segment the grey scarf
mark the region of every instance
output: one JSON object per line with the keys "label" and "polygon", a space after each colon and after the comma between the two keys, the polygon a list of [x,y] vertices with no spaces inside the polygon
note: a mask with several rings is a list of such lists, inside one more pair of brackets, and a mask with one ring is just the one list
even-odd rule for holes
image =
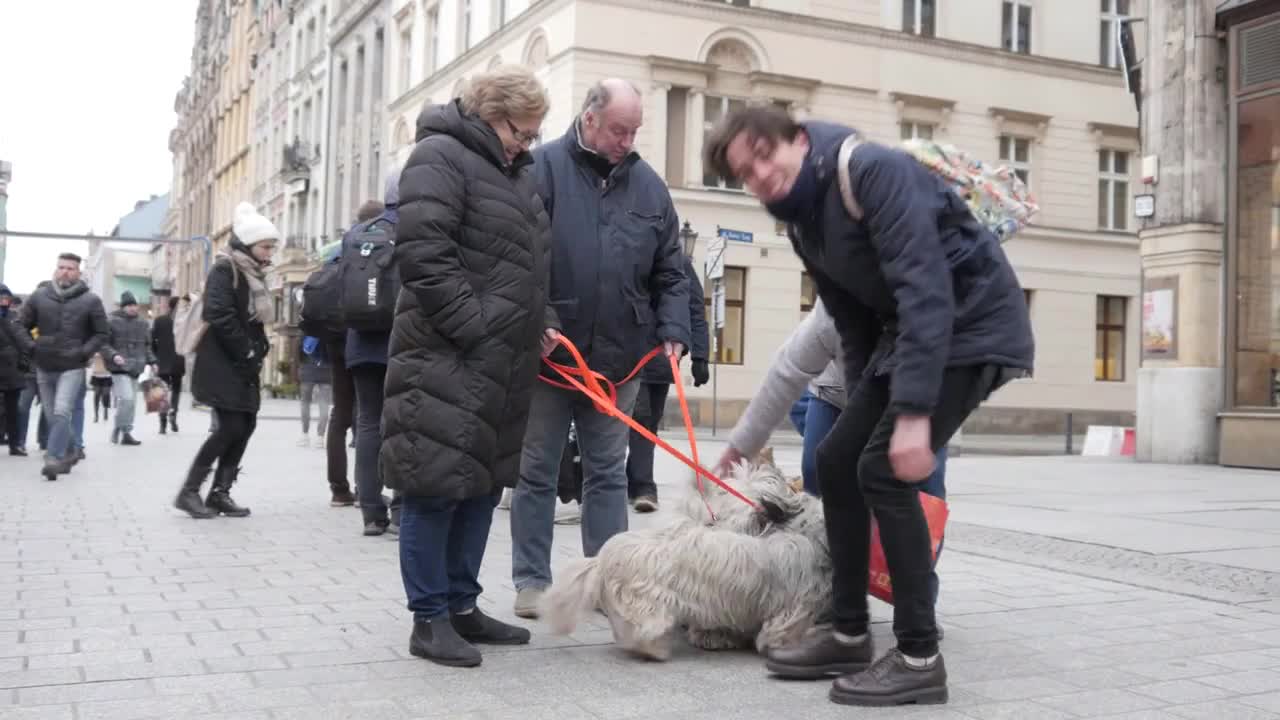
{"label": "grey scarf", "polygon": [[230,261],[233,267],[233,278],[243,275],[248,283],[250,293],[249,314],[250,319],[266,324],[274,318],[274,305],[270,293],[267,288],[263,266],[247,252],[225,248],[218,253],[218,258]]}

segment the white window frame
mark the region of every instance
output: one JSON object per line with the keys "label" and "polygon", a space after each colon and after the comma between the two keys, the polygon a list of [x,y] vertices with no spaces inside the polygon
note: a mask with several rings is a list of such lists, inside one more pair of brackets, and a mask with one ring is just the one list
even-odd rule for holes
{"label": "white window frame", "polygon": [[[937,133],[937,126],[933,123],[910,121],[902,121],[900,124],[900,136],[903,141],[918,139],[933,140]],[[920,132],[922,128],[928,128],[929,132],[928,137],[923,136]]]}
{"label": "white window frame", "polygon": [[1127,19],[1130,15],[1122,14],[1117,9],[1121,0],[1103,0],[1107,5],[1106,9],[1102,10],[1100,16],[1100,32],[1103,27],[1107,28],[1106,34],[1108,38],[1107,42],[1102,46],[1100,61],[1103,66],[1113,68],[1119,67],[1120,62],[1118,45],[1115,41],[1116,30],[1120,23]]}
{"label": "white window frame", "polygon": [[[904,6],[904,12],[906,3],[911,3],[914,10],[913,18],[915,19],[911,28],[904,28],[904,31],[914,35],[927,37],[936,37],[937,33],[937,0],[903,0]],[[934,23],[933,31],[930,35],[924,36],[922,33],[922,17],[923,5],[926,3],[933,3]],[[905,25],[905,11],[903,21]]]}
{"label": "white window frame", "polygon": [[[1025,173],[1024,182],[1029,188],[1032,182],[1032,175],[1034,156],[1033,150],[1034,142],[1031,138],[1012,134],[1002,134],[998,142],[998,153],[1001,161],[1016,173],[1021,172]],[[1016,161],[1016,148],[1019,141],[1026,143],[1026,161]]]}
{"label": "white window frame", "polygon": [[472,48],[472,41],[471,34],[473,23],[473,4],[474,0],[460,0],[461,41],[461,49],[464,54]]}
{"label": "white window frame", "polygon": [[[1027,52],[1023,53],[1018,49],[1020,38],[1018,34],[1019,22],[1019,13],[1024,8],[1029,14],[1029,28],[1033,26],[1035,17],[1033,0],[1003,0],[1001,8],[1003,17],[1003,5],[1013,6],[1010,18],[1010,45],[1007,51],[1021,54],[1034,54],[1034,33],[1029,29],[1027,41]],[[1001,27],[1001,46],[1003,49],[1003,32],[1005,28]]]}
{"label": "white window frame", "polygon": [[1101,158],[1105,158],[1106,170],[1099,169],[1099,183],[1105,185],[1105,193],[1100,186],[1099,211],[1105,206],[1106,223],[1099,229],[1124,232],[1128,230],[1128,221],[1129,209],[1127,204],[1122,213],[1117,216],[1114,200],[1117,184],[1123,184],[1124,195],[1128,196],[1131,178],[1129,171],[1119,173],[1115,169],[1117,156],[1122,155],[1126,157],[1125,170],[1132,170],[1132,152],[1107,148],[1103,148],[1098,151]]}
{"label": "white window frame", "polygon": [[[735,101],[746,104],[750,101],[745,98],[735,97],[731,95],[721,95],[709,92],[704,95],[704,104],[707,100],[716,99],[721,102],[721,114],[714,120],[710,119],[704,112],[703,121],[703,131],[702,144],[705,146],[707,136],[721,119],[729,112],[730,102]],[[730,192],[746,193],[745,189],[739,181],[739,187],[732,187],[728,185],[725,178],[719,178],[717,185],[707,185],[704,170],[703,177],[698,180],[707,188]]]}
{"label": "white window frame", "polygon": [[439,67],[440,51],[440,19],[439,4],[437,3],[428,7],[426,11],[426,34],[427,44],[426,53],[428,66],[424,75],[429,76],[437,71]]}
{"label": "white window frame", "polygon": [[399,92],[402,95],[407,92],[412,85],[412,41],[413,27],[409,25],[400,29],[399,36],[400,65],[399,70],[401,76],[398,80]]}

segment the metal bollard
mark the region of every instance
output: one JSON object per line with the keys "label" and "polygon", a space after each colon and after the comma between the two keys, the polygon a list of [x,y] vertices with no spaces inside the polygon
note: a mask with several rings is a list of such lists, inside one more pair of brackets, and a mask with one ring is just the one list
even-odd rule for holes
{"label": "metal bollard", "polygon": [[1066,415],[1066,431],[1065,446],[1067,455],[1073,455],[1073,414],[1069,411]]}

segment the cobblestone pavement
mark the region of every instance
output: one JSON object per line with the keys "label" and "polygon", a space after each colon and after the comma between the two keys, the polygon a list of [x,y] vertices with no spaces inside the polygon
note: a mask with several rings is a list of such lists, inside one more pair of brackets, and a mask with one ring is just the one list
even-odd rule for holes
{"label": "cobblestone pavement", "polygon": [[[167,507],[208,420],[188,412],[179,436],[155,436],[153,416],[141,419],[140,449],[109,446],[106,425],[88,426],[88,460],[56,483],[39,478],[39,460],[0,457],[0,483],[8,500],[0,509],[0,720],[148,718],[366,718],[545,719],[614,718],[1030,718],[1280,718],[1280,614],[1274,614],[1280,524],[1267,522],[1280,506],[1274,475],[1212,468],[1163,468],[1059,458],[956,458],[947,477],[954,515],[942,563],[941,621],[947,629],[944,651],[951,676],[951,701],[947,706],[872,710],[829,705],[825,685],[770,681],[752,653],[703,653],[686,649],[666,664],[637,662],[616,651],[604,624],[587,622],[572,637],[552,637],[535,625],[533,645],[512,649],[487,649],[481,669],[453,671],[411,658],[394,539],[361,537],[358,510],[329,508],[322,450],[296,447],[297,423],[265,419],[251,445],[236,498],[254,509],[251,518],[193,522]],[[510,544],[506,513],[498,512],[484,571],[486,611],[511,619]],[[577,526],[556,527],[556,563],[578,554]],[[890,647],[889,608],[875,604],[876,641]],[[668,500],[686,475],[665,459],[660,470]],[[635,518],[636,525],[666,522],[661,514]],[[782,463],[795,467],[797,450],[779,452]]]}

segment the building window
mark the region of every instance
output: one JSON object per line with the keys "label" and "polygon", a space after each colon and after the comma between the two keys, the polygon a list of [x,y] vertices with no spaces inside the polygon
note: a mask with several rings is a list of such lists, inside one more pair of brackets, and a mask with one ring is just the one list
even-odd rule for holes
{"label": "building window", "polygon": [[929,37],[935,37],[936,0],[903,0],[903,14],[902,31],[908,33]]}
{"label": "building window", "polygon": [[1098,296],[1096,300],[1096,328],[1095,379],[1101,381],[1124,381],[1124,372],[1125,327],[1127,298],[1115,296]]}
{"label": "building window", "polygon": [[495,17],[499,28],[504,27],[507,21],[508,5],[507,0],[495,0]]}
{"label": "building window", "polygon": [[[714,363],[739,365],[743,364],[745,318],[745,285],[746,267],[725,266],[724,270],[725,312],[723,328],[718,330],[712,325],[711,330],[716,339],[716,349],[712,359]],[[708,323],[712,323],[713,315],[712,302],[715,284],[709,281],[704,284],[704,303],[706,307]]]}
{"label": "building window", "polygon": [[1109,67],[1118,67],[1120,61],[1117,37],[1117,30],[1122,20],[1127,18],[1129,11],[1129,0],[1101,0],[1100,43],[1100,64]]}
{"label": "building window", "polygon": [[472,25],[472,10],[473,0],[462,0],[461,7],[461,46],[464,52],[470,49],[472,41],[471,33]]}
{"label": "building window", "polygon": [[801,295],[800,308],[802,315],[811,312],[816,302],[817,295],[816,286],[811,276],[807,273],[802,273],[801,284]]}
{"label": "building window", "polygon": [[400,61],[398,85],[400,94],[407,92],[411,85],[412,52],[411,35],[411,28],[406,28],[400,32]]}
{"label": "building window", "polygon": [[426,75],[431,75],[438,69],[439,53],[439,8],[437,4],[429,9],[426,16],[426,35],[427,45],[426,52],[427,62]]}
{"label": "building window", "polygon": [[[711,132],[721,119],[731,112],[743,109],[746,104],[744,100],[710,95],[705,95],[704,100],[704,132],[703,141],[704,145]],[[742,183],[735,178],[723,178],[708,170],[704,170],[703,185],[707,187],[737,190],[742,190]]]}
{"label": "building window", "polygon": [[[1232,287],[1227,291],[1235,300],[1228,317],[1234,316],[1229,356],[1233,367],[1231,396],[1235,407],[1280,407],[1280,152],[1275,148],[1280,142],[1280,94],[1273,93],[1239,100],[1236,105],[1237,122],[1234,133],[1235,171],[1234,236],[1228,255],[1234,253]],[[1254,73],[1267,59],[1259,46],[1254,57],[1246,51],[1237,51],[1256,64],[1251,68]]]}
{"label": "building window", "polygon": [[934,126],[928,123],[902,122],[900,126],[901,139],[905,141],[917,139],[932,140],[934,135]]}
{"label": "building window", "polygon": [[1032,5],[1030,0],[1004,0],[1002,14],[1002,49],[1024,54],[1030,54],[1031,50]]}
{"label": "building window", "polygon": [[1104,149],[1099,151],[1098,210],[1098,224],[1100,229],[1122,231],[1127,230],[1129,183],[1129,152]]}
{"label": "building window", "polygon": [[1024,183],[1030,186],[1031,159],[1030,147],[1032,142],[1027,138],[1004,135],[999,139],[999,158],[1007,164]]}

